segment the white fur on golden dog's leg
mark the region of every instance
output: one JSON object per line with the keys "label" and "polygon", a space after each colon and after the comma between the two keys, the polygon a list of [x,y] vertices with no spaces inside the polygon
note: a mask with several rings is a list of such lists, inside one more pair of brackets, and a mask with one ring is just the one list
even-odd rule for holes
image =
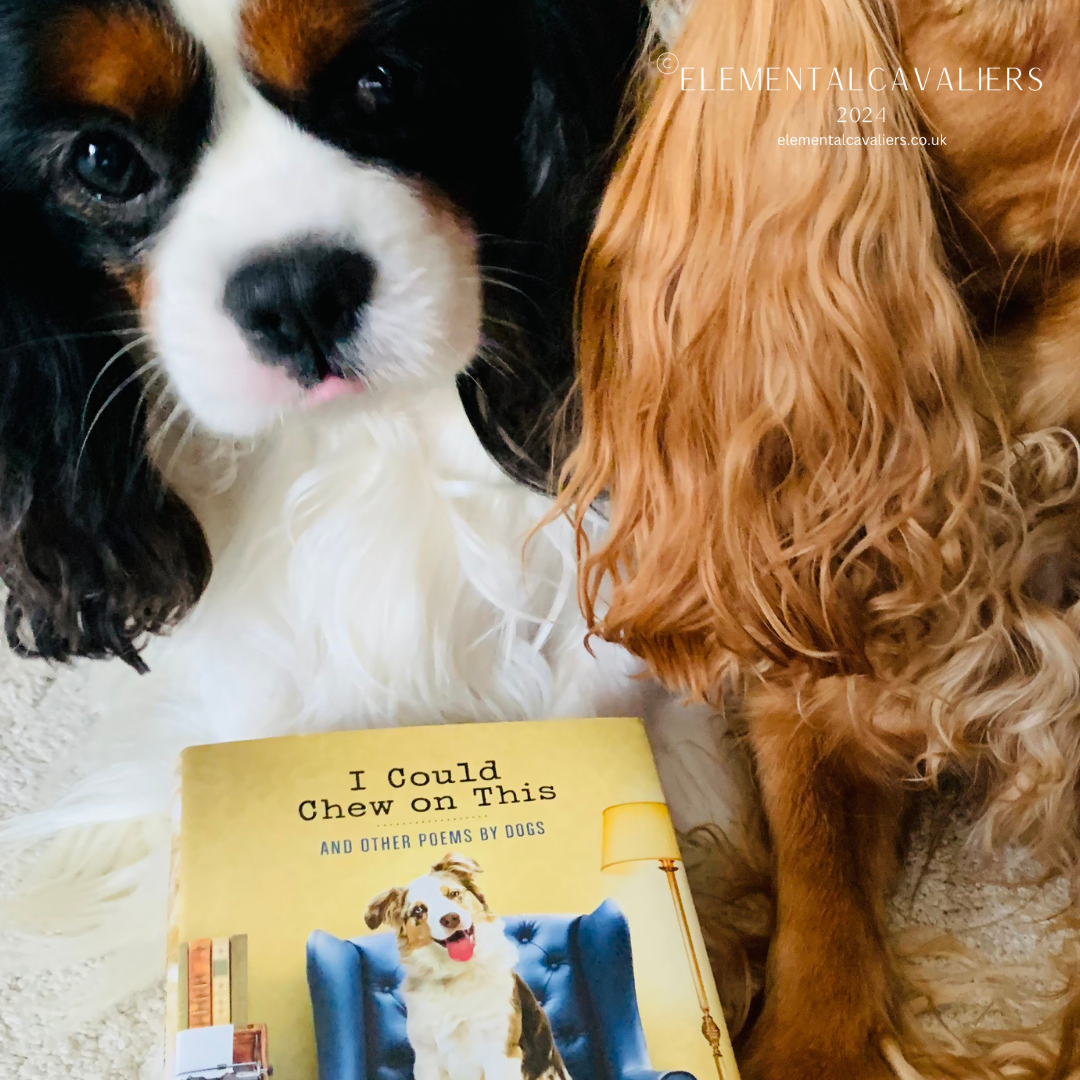
{"label": "white fur on golden dog's leg", "polygon": [[756,798],[749,755],[723,711],[706,704],[685,704],[653,683],[643,682],[640,715],[646,718],[646,726],[662,784],[676,828],[685,833],[700,825],[715,825],[734,841],[739,835]]}

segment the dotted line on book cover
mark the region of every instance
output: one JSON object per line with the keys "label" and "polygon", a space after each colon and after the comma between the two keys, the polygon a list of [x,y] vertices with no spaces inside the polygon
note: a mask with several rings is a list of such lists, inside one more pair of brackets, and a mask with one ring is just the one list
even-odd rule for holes
{"label": "dotted line on book cover", "polygon": [[443,818],[435,822],[429,818],[428,821],[407,821],[383,823],[374,826],[377,828],[403,828],[407,825],[429,825],[433,830],[435,825],[448,825],[452,822],[459,821],[490,821],[492,816],[488,813],[478,813],[468,818]]}

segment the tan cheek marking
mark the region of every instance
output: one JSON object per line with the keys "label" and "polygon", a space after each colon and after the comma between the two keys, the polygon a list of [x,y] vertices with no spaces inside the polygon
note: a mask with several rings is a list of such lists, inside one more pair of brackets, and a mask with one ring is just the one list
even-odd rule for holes
{"label": "tan cheek marking", "polygon": [[75,104],[112,110],[138,123],[171,115],[190,96],[198,76],[198,63],[193,45],[180,28],[139,9],[120,7],[97,11],[77,7],[67,11],[49,25],[43,42],[42,69],[47,91],[57,98]]}
{"label": "tan cheek marking", "polygon": [[127,293],[135,307],[140,310],[145,310],[149,300],[150,292],[147,273],[145,267],[140,264],[110,264],[106,266],[106,270],[109,274]]}
{"label": "tan cheek marking", "polygon": [[399,940],[402,946],[401,951],[403,955],[407,955],[433,942],[427,920],[426,919],[418,925],[410,920],[406,922],[402,932],[399,936]]}
{"label": "tan cheek marking", "polygon": [[416,196],[420,199],[437,223],[444,227],[450,227],[471,232],[472,225],[467,214],[453,200],[434,184],[421,178],[406,178],[404,182],[411,187]]}
{"label": "tan cheek marking", "polygon": [[248,0],[241,13],[242,48],[248,69],[262,82],[290,94],[301,93],[311,80],[356,34],[366,15],[367,0]]}

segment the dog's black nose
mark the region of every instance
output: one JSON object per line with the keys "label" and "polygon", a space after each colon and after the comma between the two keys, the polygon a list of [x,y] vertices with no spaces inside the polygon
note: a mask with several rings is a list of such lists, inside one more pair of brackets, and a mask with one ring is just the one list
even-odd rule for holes
{"label": "dog's black nose", "polygon": [[452,931],[457,930],[460,926],[461,920],[459,915],[452,913],[440,917],[440,924],[447,930]]}
{"label": "dog's black nose", "polygon": [[225,310],[239,327],[258,356],[267,363],[283,366],[306,388],[316,385],[332,375],[355,375],[342,356],[342,347],[358,329],[363,309],[371,294],[376,271],[370,259],[362,253],[316,241],[304,241],[257,257],[240,267],[227,281],[223,299]]}

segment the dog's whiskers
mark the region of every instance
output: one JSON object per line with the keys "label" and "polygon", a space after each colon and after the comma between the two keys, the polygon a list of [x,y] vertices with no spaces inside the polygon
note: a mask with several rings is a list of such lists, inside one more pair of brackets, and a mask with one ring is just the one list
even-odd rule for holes
{"label": "dog's whiskers", "polygon": [[[178,400],[168,414],[161,426],[155,431],[148,442],[147,451],[149,456],[154,457],[164,444],[173,426],[185,411],[183,403]],[[162,394],[168,393],[168,387]]]}
{"label": "dog's whiskers", "polygon": [[[80,419],[80,426],[84,427],[94,391],[104,376],[114,364],[126,355],[149,341],[149,334],[144,334],[131,342],[125,345],[115,352],[103,366],[94,379],[88,391]],[[106,402],[107,406],[112,397]],[[139,370],[146,370],[145,366]],[[123,385],[127,385],[126,381]]]}
{"label": "dog's whiskers", "polygon": [[121,335],[145,333],[141,328],[100,331],[72,332],[23,341],[7,345],[0,349],[0,355],[6,355],[12,353],[54,344],[87,340],[101,338],[114,338]]}
{"label": "dog's whiskers", "polygon": [[[98,422],[111,403],[133,382],[140,378],[144,372],[152,366],[155,361],[151,360],[140,366],[117,387],[112,392],[97,412],[84,434],[76,460],[74,474],[78,476],[83,458],[93,431]],[[85,409],[83,417],[85,423]]]}
{"label": "dog's whiskers", "polygon": [[160,369],[145,381],[134,411],[129,439],[129,444],[134,442],[144,403],[148,403],[146,411],[147,416],[154,410],[161,395],[165,392],[164,388],[158,388],[157,393],[159,397],[149,404],[151,390],[166,376],[164,369]]}
{"label": "dog's whiskers", "polygon": [[162,472],[163,477],[168,478],[174,475],[174,470],[184,451],[195,433],[197,422],[195,418],[191,417],[183,434],[179,440]]}

